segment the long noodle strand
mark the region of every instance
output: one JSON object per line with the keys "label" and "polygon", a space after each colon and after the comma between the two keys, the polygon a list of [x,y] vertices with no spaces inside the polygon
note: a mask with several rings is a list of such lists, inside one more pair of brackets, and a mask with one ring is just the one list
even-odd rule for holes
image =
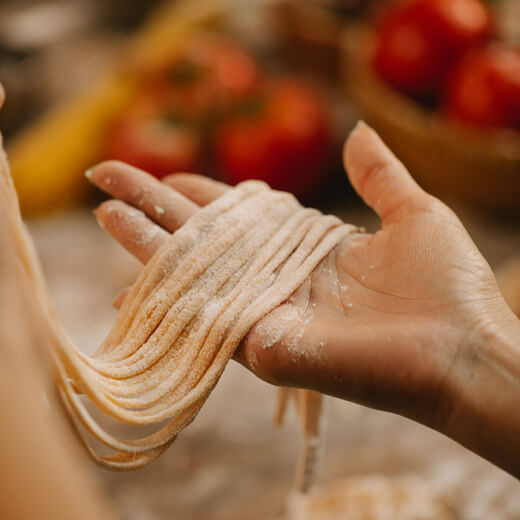
{"label": "long noodle strand", "polygon": [[[71,342],[54,311],[32,241],[23,224],[6,157],[2,150],[0,156],[0,204],[6,209],[16,253],[33,288],[35,297],[41,309],[55,370],[58,392],[82,443],[98,464],[116,470],[136,469],[145,466],[160,456],[197,414],[215,386],[238,345],[253,325],[288,298],[306,280],[313,270],[342,239],[357,229],[333,217],[301,206],[292,195],[271,190],[263,183],[248,180],[199,211],[168,239],[143,270],[125,301],[108,336],[93,356],[86,355]],[[295,395],[305,436],[303,456],[295,487],[306,492],[312,479],[322,397],[312,392],[299,391]],[[163,424],[155,433],[132,440],[117,438],[104,429],[89,413],[79,393],[86,396],[107,415],[131,425]],[[92,436],[114,451],[109,455],[100,455],[92,447]],[[289,391],[281,391],[282,404],[286,402]]]}

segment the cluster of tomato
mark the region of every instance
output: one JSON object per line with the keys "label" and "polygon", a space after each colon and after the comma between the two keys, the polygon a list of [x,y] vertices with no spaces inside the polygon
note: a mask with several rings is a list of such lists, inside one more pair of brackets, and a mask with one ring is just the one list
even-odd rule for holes
{"label": "cluster of tomato", "polygon": [[374,67],[381,77],[398,90],[422,102],[437,105],[447,117],[468,125],[491,127],[507,127],[520,129],[520,48],[494,38],[496,22],[492,14],[480,0],[413,0],[407,3],[400,4],[385,15],[379,31],[373,59]]}
{"label": "cluster of tomato", "polygon": [[330,153],[331,135],[329,116],[321,98],[311,87],[300,80],[266,78],[254,58],[236,43],[216,34],[198,34],[189,39],[174,56],[166,56],[144,73],[144,83],[140,96],[112,130],[107,151],[108,158],[122,160],[160,177],[173,172],[207,171],[232,184],[251,178],[264,180],[274,188],[292,192],[305,198],[320,182],[320,173]]}

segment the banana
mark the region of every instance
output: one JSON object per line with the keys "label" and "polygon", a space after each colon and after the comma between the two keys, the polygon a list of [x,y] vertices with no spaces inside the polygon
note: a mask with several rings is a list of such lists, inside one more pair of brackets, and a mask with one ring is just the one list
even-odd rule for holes
{"label": "banana", "polygon": [[81,199],[88,190],[88,184],[82,174],[92,163],[102,157],[104,140],[112,121],[131,101],[135,86],[128,77],[116,76],[106,79],[88,90],[58,107],[28,129],[8,147],[8,155],[10,159],[13,177],[24,215],[32,215],[69,206]]}

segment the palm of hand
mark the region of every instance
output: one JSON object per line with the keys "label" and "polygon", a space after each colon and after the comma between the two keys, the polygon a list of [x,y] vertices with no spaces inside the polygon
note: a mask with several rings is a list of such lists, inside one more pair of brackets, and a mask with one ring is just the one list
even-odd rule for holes
{"label": "palm of hand", "polygon": [[[242,355],[247,365],[263,378],[275,383],[324,389],[333,394],[399,412],[404,399],[410,415],[411,395],[416,397],[418,410],[414,412],[425,422],[424,414],[434,414],[443,374],[447,375],[467,334],[478,325],[479,308],[490,297],[489,288],[494,286],[492,273],[454,214],[442,204],[432,199],[431,206],[409,214],[405,213],[373,235],[357,234],[349,237],[320,264],[309,281],[300,288],[288,302],[265,318],[252,330],[243,349]],[[431,403],[431,410],[424,410],[425,399]],[[276,348],[268,348],[279,337]]]}

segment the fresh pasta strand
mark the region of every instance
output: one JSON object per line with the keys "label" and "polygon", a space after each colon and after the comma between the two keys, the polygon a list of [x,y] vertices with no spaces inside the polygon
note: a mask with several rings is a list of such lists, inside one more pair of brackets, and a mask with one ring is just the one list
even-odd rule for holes
{"label": "fresh pasta strand", "polygon": [[[339,242],[356,228],[315,210],[303,208],[292,195],[271,190],[265,184],[255,181],[244,182],[198,212],[170,237],[144,268],[124,302],[113,327],[95,355],[89,357],[71,342],[54,311],[32,241],[23,223],[6,156],[2,148],[0,156],[0,204],[7,210],[9,227],[15,246],[15,252],[32,287],[41,312],[53,362],[58,393],[82,443],[97,463],[113,470],[130,470],[145,466],[160,456],[197,414],[217,383],[235,350],[253,325],[288,298],[306,280],[313,270]],[[310,488],[314,471],[321,412],[321,395],[312,392],[281,389],[282,406],[291,393],[296,400],[304,434],[304,449],[294,487],[304,493]],[[81,392],[108,416],[132,425],[147,425],[168,422],[152,434],[133,440],[115,438],[92,417],[80,397]],[[100,455],[90,446],[92,436],[114,451],[109,455]]]}

